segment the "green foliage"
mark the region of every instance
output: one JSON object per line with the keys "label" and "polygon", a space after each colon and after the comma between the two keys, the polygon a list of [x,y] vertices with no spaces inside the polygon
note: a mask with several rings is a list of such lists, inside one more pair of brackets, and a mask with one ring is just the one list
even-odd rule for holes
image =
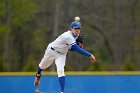
{"label": "green foliage", "polygon": [[[72,67],[67,64],[65,66],[65,71],[72,71]],[[67,63],[68,63],[68,62],[67,61]]]}
{"label": "green foliage", "polygon": [[10,32],[10,30],[6,25],[0,24],[0,34],[2,35],[6,33]]}
{"label": "green foliage", "polygon": [[3,63],[3,59],[1,55],[0,57],[0,72],[6,71],[4,69]]}
{"label": "green foliage", "polygon": [[135,71],[136,70],[134,64],[130,63],[126,63],[123,68],[123,71]]}
{"label": "green foliage", "polygon": [[38,12],[38,8],[36,4],[32,2],[34,1],[32,0],[2,0],[0,4],[0,17],[8,17],[8,15],[11,19],[9,20],[11,20],[11,24],[15,26],[21,26],[19,25],[25,24],[25,23],[30,21],[35,17],[34,14]]}
{"label": "green foliage", "polygon": [[[69,2],[66,0],[61,1],[57,4],[58,1],[54,1],[50,2],[49,0],[0,0],[0,58],[0,68],[2,71],[4,67],[6,71],[21,71],[21,69],[25,71],[34,71],[34,67],[37,61],[41,59],[43,55],[48,43],[50,43],[52,39],[51,37],[55,35],[54,29],[56,24],[58,24],[57,35],[58,35],[64,31],[69,27],[69,22],[73,21],[73,17],[80,16],[83,29],[80,32],[84,33],[85,39],[85,49],[95,55],[97,62],[90,64],[88,58],[80,58],[83,56],[68,56],[70,57],[67,61],[72,63],[66,65],[66,70],[90,70],[99,71],[112,70],[116,64],[120,67],[116,70],[140,70],[139,65],[137,67],[136,64],[139,64],[140,56],[139,58],[140,52],[140,45],[139,40],[140,42],[139,31],[140,27],[138,26],[140,17],[140,12],[138,12],[140,8],[139,0],[135,4],[135,0],[131,0],[131,2],[124,1],[123,3],[114,1],[107,2],[107,0],[102,0],[102,2],[99,0],[84,0],[80,3],[76,0],[72,0]],[[55,13],[59,10],[60,12],[59,14]],[[128,55],[126,58],[126,53]]]}
{"label": "green foliage", "polygon": [[98,62],[94,62],[96,63],[91,64],[88,70],[91,71],[102,71],[103,70],[101,66]]}
{"label": "green foliage", "polygon": [[27,64],[24,66],[23,71],[36,71],[35,66],[35,62],[34,58],[30,55],[28,59]]}
{"label": "green foliage", "polygon": [[124,64],[122,70],[125,71],[135,71],[136,69],[136,65],[135,67],[134,62],[132,62],[130,58],[126,58],[126,61],[125,59]]}
{"label": "green foliage", "polygon": [[0,3],[0,17],[4,17],[5,13],[4,2],[2,0]]}
{"label": "green foliage", "polygon": [[98,54],[100,59],[102,59],[102,61],[106,62],[110,62],[111,60],[111,54],[109,54],[108,50],[105,48],[100,48],[100,49],[95,51],[98,53],[98,50],[100,54]]}
{"label": "green foliage", "polygon": [[[31,50],[31,51],[33,54],[35,58],[41,58],[44,53],[45,50],[47,46],[47,44],[44,39],[45,37],[45,33],[42,29],[38,28],[39,29],[34,30],[32,38],[31,44],[34,45]],[[36,54],[37,52],[37,56]]]}
{"label": "green foliage", "polygon": [[106,71],[111,69],[111,63],[112,65],[111,60],[111,54],[109,54],[109,53],[105,48],[99,47],[93,52],[95,53],[93,53],[96,58],[97,61],[91,65],[89,66],[89,70],[99,71],[103,71],[101,70]]}
{"label": "green foliage", "polygon": [[27,22],[32,20],[34,18],[34,14],[37,13],[38,9],[37,5],[35,3],[34,4],[32,0],[12,0],[11,4],[12,2],[12,18],[13,16],[12,20],[12,24],[16,26],[22,25],[23,24]]}
{"label": "green foliage", "polygon": [[[35,17],[35,15],[38,11],[38,7],[36,3],[32,0],[1,0],[0,3],[0,35],[1,39],[0,41],[3,41],[0,48],[3,48],[2,53],[0,53],[1,55],[3,52],[2,58],[4,58],[4,60],[0,60],[4,65],[5,67],[9,67],[8,71],[19,70],[24,69],[22,68],[18,69],[19,66],[24,67],[23,65],[21,66],[21,64],[24,64],[24,60],[23,57],[26,57],[25,54],[29,52],[29,49],[25,49],[29,44],[30,43],[26,42],[28,38],[24,41],[26,34],[25,24],[26,25],[31,22]],[[33,67],[32,69],[33,64],[31,63],[30,62],[29,66],[25,67],[25,71],[26,70],[31,69],[29,70],[33,70]],[[12,68],[13,64],[11,64],[13,61],[15,67],[18,66],[17,68],[17,69]],[[19,55],[17,56],[12,56],[10,55],[14,53]],[[9,63],[10,64],[7,64],[5,63]],[[22,28],[23,26],[24,30]],[[27,60],[26,58],[25,61]],[[19,32],[20,30],[20,34]],[[30,65],[32,64],[32,66]],[[7,71],[6,69],[5,71]],[[8,62],[5,62],[6,61]]]}

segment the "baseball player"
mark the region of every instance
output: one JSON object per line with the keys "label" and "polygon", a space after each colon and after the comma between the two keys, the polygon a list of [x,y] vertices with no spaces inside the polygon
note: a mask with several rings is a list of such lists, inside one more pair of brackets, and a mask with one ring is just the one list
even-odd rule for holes
{"label": "baseball player", "polygon": [[61,91],[61,93],[64,93],[65,81],[64,67],[65,65],[66,55],[68,51],[75,51],[90,58],[91,62],[95,62],[96,60],[94,56],[90,53],[83,49],[83,45],[82,42],[81,42],[77,40],[80,36],[79,33],[80,35],[81,24],[78,20],[72,22],[69,30],[60,35],[57,39],[50,43],[45,51],[45,52],[44,56],[39,64],[38,70],[35,76],[34,85],[34,86],[38,86],[40,83],[41,72],[45,69],[49,67],[53,62],[55,62],[57,70],[58,77],[60,85]]}

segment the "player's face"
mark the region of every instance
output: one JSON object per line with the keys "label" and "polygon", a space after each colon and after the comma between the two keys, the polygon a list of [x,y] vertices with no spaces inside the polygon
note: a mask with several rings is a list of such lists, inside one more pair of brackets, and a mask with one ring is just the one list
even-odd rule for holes
{"label": "player's face", "polygon": [[77,36],[78,35],[80,34],[80,28],[73,28],[71,29],[73,34]]}

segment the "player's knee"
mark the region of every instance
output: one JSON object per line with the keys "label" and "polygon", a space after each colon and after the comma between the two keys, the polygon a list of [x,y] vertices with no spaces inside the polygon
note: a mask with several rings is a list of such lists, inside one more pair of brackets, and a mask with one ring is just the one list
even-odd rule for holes
{"label": "player's knee", "polygon": [[40,64],[39,63],[39,67],[42,69],[46,69],[46,67],[44,65]]}
{"label": "player's knee", "polygon": [[59,77],[65,76],[64,72],[64,68],[61,68],[57,69],[58,78]]}

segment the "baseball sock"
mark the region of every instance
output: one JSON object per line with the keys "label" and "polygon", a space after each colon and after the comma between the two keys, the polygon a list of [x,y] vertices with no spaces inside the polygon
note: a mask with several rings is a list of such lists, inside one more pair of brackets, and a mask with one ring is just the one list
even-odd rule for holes
{"label": "baseball sock", "polygon": [[63,93],[64,92],[65,82],[65,76],[61,76],[63,77],[59,77],[59,81],[61,89],[61,92]]}
{"label": "baseball sock", "polygon": [[39,67],[38,68],[37,74],[41,74],[42,69]]}

